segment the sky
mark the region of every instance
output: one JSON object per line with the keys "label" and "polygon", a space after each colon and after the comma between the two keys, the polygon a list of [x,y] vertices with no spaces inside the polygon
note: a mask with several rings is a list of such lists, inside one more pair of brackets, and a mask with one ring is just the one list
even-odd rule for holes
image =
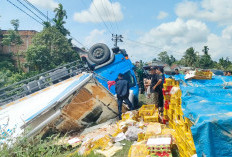
{"label": "sky", "polygon": [[[222,57],[229,57],[232,61],[232,5],[231,0],[27,0],[50,18],[54,18],[54,10],[60,2],[63,5],[68,17],[65,26],[70,31],[72,36],[79,41],[82,45],[73,40],[74,44],[80,47],[90,48],[94,43],[106,43],[111,49],[113,45],[111,34],[118,34],[123,36],[123,42],[118,44],[120,48],[125,49],[133,61],[141,60],[145,61],[149,61],[156,57],[160,52],[167,51],[169,55],[172,55],[178,59],[182,57],[186,49],[192,47],[201,54],[203,54],[202,50],[204,46],[209,46],[209,53],[213,59],[217,61]],[[43,26],[11,4],[12,3],[25,11],[38,21],[42,21],[39,18],[25,8],[21,3],[26,4],[26,0],[0,0],[0,28],[4,30],[12,28],[10,21],[13,19],[20,19],[20,30],[34,30],[41,31]],[[46,21],[47,19],[31,8],[39,17]]]}

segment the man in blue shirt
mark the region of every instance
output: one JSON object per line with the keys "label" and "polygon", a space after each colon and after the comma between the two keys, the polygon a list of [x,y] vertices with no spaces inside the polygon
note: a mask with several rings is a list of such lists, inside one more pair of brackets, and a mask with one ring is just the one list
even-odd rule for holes
{"label": "man in blue shirt", "polygon": [[122,109],[122,105],[123,101],[124,100],[128,105],[130,109],[131,110],[135,109],[134,108],[132,104],[129,100],[128,98],[129,96],[129,84],[127,80],[123,79],[123,75],[120,73],[118,76],[117,80],[116,78],[115,90],[117,95],[118,103],[119,119],[121,120]]}

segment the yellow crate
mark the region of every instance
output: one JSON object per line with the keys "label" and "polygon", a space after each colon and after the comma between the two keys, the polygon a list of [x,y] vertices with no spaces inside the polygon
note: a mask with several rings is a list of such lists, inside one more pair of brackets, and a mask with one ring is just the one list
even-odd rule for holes
{"label": "yellow crate", "polygon": [[171,98],[171,96],[169,95],[164,95],[164,101],[172,99]]}
{"label": "yellow crate", "polygon": [[116,137],[120,132],[121,134],[122,130],[118,128],[117,129],[114,134],[111,135],[114,137]]}
{"label": "yellow crate", "polygon": [[190,129],[193,124],[191,121],[192,120],[189,120],[186,116],[184,119],[186,123],[187,122]]}
{"label": "yellow crate", "polygon": [[196,150],[194,142],[190,140],[187,140],[186,143],[188,151],[188,153],[189,151],[191,155],[192,155],[196,154]]}
{"label": "yellow crate", "polygon": [[108,145],[108,144],[111,140],[111,138],[107,135],[93,142],[94,148],[94,149],[99,148],[101,148],[103,151]]}
{"label": "yellow crate", "polygon": [[188,140],[193,141],[193,137],[191,133],[192,132],[185,132],[185,140],[188,141]]}
{"label": "yellow crate", "polygon": [[158,114],[158,112],[156,115],[150,116],[144,116],[144,122],[158,122],[159,117]]}
{"label": "yellow crate", "polygon": [[149,116],[153,115],[156,109],[155,105],[143,105],[139,110],[139,116]]}
{"label": "yellow crate", "polygon": [[165,84],[167,83],[163,84],[163,89],[166,90],[167,90],[167,84]]}
{"label": "yellow crate", "polygon": [[145,134],[146,133],[142,132],[138,134],[138,138],[137,142],[140,142],[144,140],[145,138]]}
{"label": "yellow crate", "polygon": [[163,116],[164,115],[168,115],[168,110],[164,108]]}
{"label": "yellow crate", "polygon": [[129,150],[128,157],[147,157],[149,155],[149,151],[147,149],[146,144],[142,144],[138,145],[131,145],[131,148]]}
{"label": "yellow crate", "polygon": [[122,121],[124,121],[130,118],[130,113],[123,113],[122,116]]}
{"label": "yellow crate", "polygon": [[168,86],[172,86],[174,81],[173,79],[167,78],[165,80],[165,84]]}

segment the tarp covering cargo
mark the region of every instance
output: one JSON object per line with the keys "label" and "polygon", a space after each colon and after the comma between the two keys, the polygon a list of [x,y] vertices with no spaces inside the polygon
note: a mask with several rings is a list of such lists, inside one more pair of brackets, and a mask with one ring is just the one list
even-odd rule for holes
{"label": "tarp covering cargo", "polygon": [[117,116],[117,103],[114,96],[97,81],[92,74],[87,73],[83,73],[69,79],[48,87],[42,90],[27,96],[9,104],[0,107],[0,144],[10,138],[13,138],[21,135],[26,130],[28,131],[27,136],[32,136],[40,132],[46,132],[46,130],[52,128],[62,132],[71,131],[77,131],[88,126],[92,123],[100,123]]}
{"label": "tarp covering cargo", "polygon": [[[232,90],[231,85],[232,81],[232,77],[219,76],[215,76],[210,80],[190,80],[182,82],[180,86],[182,93],[182,108],[185,116],[190,119],[193,123],[191,129],[198,156],[217,157],[227,157],[232,156]],[[184,80],[184,75],[175,76],[175,80]]]}

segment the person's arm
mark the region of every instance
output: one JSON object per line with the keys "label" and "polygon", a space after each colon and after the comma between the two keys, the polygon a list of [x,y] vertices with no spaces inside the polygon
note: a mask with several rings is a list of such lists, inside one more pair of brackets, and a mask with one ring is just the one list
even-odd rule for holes
{"label": "person's arm", "polygon": [[159,79],[155,86],[154,85],[153,90],[155,90],[157,86],[161,84],[162,83],[162,79]]}

